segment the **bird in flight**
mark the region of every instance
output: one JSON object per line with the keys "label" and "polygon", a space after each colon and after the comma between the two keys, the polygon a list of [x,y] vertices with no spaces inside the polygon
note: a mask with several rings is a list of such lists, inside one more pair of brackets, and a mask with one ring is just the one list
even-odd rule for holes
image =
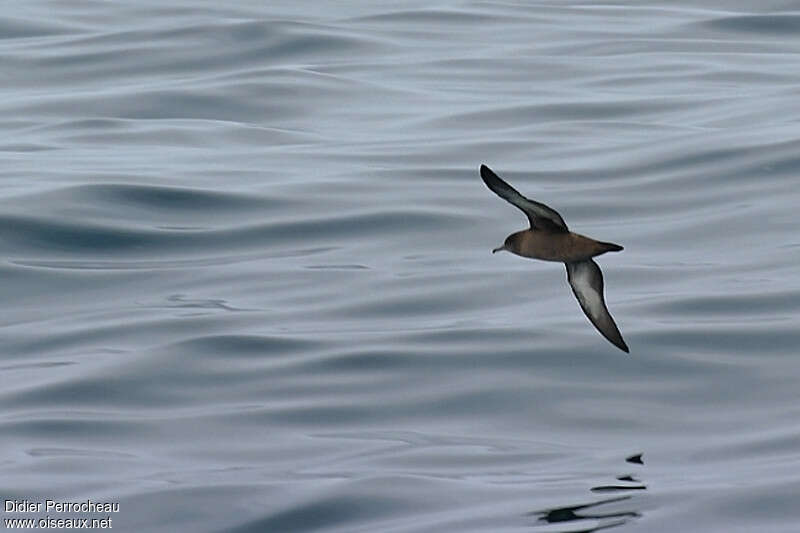
{"label": "bird in flight", "polygon": [[558,212],[544,204],[525,197],[498,176],[487,165],[481,165],[480,170],[481,177],[490,190],[525,213],[530,223],[530,229],[515,232],[506,238],[503,245],[494,249],[493,253],[500,251],[508,251],[519,256],[549,261],[563,262],[566,267],[568,281],[584,313],[603,336],[618,348],[629,354],[629,349],[608,310],[604,298],[604,286],[602,272],[592,258],[610,251],[619,252],[623,247],[612,243],[599,241],[571,232]]}

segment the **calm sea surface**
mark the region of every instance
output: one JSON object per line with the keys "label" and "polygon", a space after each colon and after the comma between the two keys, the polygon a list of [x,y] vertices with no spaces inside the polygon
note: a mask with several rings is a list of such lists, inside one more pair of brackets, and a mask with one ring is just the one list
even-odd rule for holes
{"label": "calm sea surface", "polygon": [[[115,531],[356,532],[798,531],[800,504],[800,2],[551,2],[411,1],[400,8],[377,2],[35,1],[6,4],[0,19],[0,490],[3,500],[119,503],[115,512],[4,511],[2,518],[112,518]],[[477,174],[484,162],[527,195],[555,207],[574,231],[624,245],[625,252],[601,256],[608,303],[632,351],[627,356],[597,334],[569,291],[563,266],[489,252],[509,233],[527,227],[523,214],[488,191]]]}

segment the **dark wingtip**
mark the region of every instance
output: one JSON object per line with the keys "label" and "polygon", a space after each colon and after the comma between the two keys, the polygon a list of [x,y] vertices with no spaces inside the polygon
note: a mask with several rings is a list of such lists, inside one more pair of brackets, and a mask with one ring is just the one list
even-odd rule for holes
{"label": "dark wingtip", "polygon": [[489,167],[484,164],[481,164],[480,169],[480,173],[481,177],[485,180],[494,180],[499,178]]}
{"label": "dark wingtip", "polygon": [[502,197],[504,192],[505,192],[511,187],[506,183],[495,173],[487,166],[485,164],[481,164],[480,169],[480,175],[485,184],[494,192]]}
{"label": "dark wingtip", "polygon": [[[618,348],[628,354],[631,353],[628,346],[617,328],[616,335],[607,336],[603,333],[609,341],[613,344]],[[616,324],[613,325],[616,326]]]}

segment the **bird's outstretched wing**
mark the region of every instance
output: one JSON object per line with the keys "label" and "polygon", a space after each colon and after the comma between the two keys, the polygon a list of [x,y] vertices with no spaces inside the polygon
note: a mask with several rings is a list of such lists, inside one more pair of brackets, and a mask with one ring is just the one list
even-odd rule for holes
{"label": "bird's outstretched wing", "polygon": [[532,228],[547,230],[554,232],[567,232],[568,228],[561,216],[553,209],[542,203],[531,200],[525,197],[498,176],[486,165],[481,165],[480,170],[481,177],[488,187],[496,194],[524,212],[528,218]]}
{"label": "bird's outstretched wing", "polygon": [[602,273],[599,267],[592,259],[585,261],[566,263],[568,280],[575,295],[584,313],[603,336],[616,346],[628,354],[629,350],[607,308],[604,298],[604,286]]}

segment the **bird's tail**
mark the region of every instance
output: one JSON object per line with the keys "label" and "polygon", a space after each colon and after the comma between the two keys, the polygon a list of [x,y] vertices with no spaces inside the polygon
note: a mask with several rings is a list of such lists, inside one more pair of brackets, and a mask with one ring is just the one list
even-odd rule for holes
{"label": "bird's tail", "polygon": [[599,253],[614,252],[618,252],[624,249],[622,246],[613,243],[605,242],[599,242],[603,250]]}

